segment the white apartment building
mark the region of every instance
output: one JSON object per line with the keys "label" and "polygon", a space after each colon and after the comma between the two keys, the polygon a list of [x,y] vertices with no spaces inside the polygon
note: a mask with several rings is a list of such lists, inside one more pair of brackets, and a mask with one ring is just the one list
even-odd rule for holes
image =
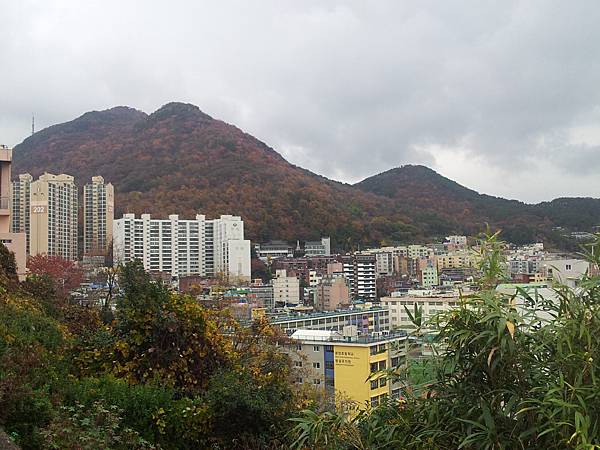
{"label": "white apartment building", "polygon": [[406,310],[407,309],[414,315],[415,305],[422,310],[423,318],[424,321],[432,317],[436,314],[440,312],[446,311],[457,306],[459,301],[458,295],[438,292],[430,290],[413,290],[408,292],[408,295],[403,296],[381,297],[381,306],[389,309],[390,326],[392,329],[399,328],[410,328],[414,326],[412,323]]}
{"label": "white apartment building", "polygon": [[300,283],[298,278],[296,277],[287,276],[286,270],[276,270],[276,276],[272,281],[274,302],[275,306],[296,305],[300,304]]}
{"label": "white apartment building", "polygon": [[353,299],[367,301],[371,301],[377,298],[376,279],[376,256],[372,254],[355,254],[353,255],[346,255],[341,258],[342,266],[342,272],[348,281],[350,288],[350,294]]}
{"label": "white apartment building", "polygon": [[72,176],[63,174],[57,175],[46,173],[30,184],[30,224],[29,243],[30,255],[46,254],[52,256],[58,256],[71,260],[76,260],[78,255],[78,196],[77,187]]}
{"label": "white apartment building", "polygon": [[105,184],[103,177],[99,176],[92,177],[92,182],[84,186],[83,195],[83,255],[95,254],[100,255],[106,254],[112,242],[113,225],[114,217],[114,188],[111,183]]}
{"label": "white apartment building", "polygon": [[113,230],[113,250],[115,264],[126,263],[139,258],[147,271],[170,273],[172,277],[195,275],[210,277],[222,276],[242,282],[250,280],[251,273],[250,264],[250,241],[244,239],[243,222],[239,216],[224,215],[217,219],[208,219],[203,215],[196,215],[196,219],[179,219],[179,215],[170,215],[168,219],[152,219],[149,214],[143,214],[137,219],[134,214],[125,214],[122,219],[115,220]]}

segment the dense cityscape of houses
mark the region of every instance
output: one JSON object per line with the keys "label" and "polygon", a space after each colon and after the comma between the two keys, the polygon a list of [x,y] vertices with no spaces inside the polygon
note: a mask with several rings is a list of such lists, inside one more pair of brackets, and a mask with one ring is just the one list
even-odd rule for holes
{"label": "dense cityscape of houses", "polygon": [[[262,316],[290,337],[293,365],[299,370],[295,381],[322,387],[331,394],[343,393],[344,397],[362,403],[376,404],[388,396],[399,397],[400,387],[381,376],[369,376],[384,369],[396,366],[408,357],[405,344],[413,325],[409,312],[419,308],[425,319],[455,307],[476,288],[475,281],[478,275],[478,255],[475,243],[465,236],[447,236],[442,242],[378,247],[350,252],[337,252],[330,238],[294,243],[275,241],[252,244],[244,235],[244,223],[241,217],[227,214],[211,220],[200,214],[188,219],[173,215],[162,218],[127,213],[115,220],[115,189],[100,176],[95,176],[83,188],[81,197],[73,176],[44,173],[36,181],[30,174],[21,174],[11,183],[12,150],[3,146],[0,150],[0,241],[15,253],[19,276],[25,277],[27,256],[47,255],[65,258],[97,271],[105,267],[140,260],[146,270],[181,291],[189,293],[207,305],[229,308],[234,317],[245,323]],[[551,298],[554,283],[575,286],[584,274],[595,269],[582,259],[545,250],[542,243],[507,248],[506,283],[497,288],[513,294],[518,286]],[[104,288],[88,281],[75,294],[80,301]],[[264,276],[252,279],[253,256],[256,263],[264,269]]]}

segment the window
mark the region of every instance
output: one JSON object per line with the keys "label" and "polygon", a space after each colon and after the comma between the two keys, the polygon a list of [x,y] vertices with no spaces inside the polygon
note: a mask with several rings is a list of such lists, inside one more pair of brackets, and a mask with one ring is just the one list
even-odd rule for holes
{"label": "window", "polygon": [[386,361],[380,361],[378,366],[380,371],[386,369]]}
{"label": "window", "polygon": [[313,351],[315,352],[319,352],[320,350],[320,346],[313,346]]}
{"label": "window", "polygon": [[296,377],[295,382],[298,383],[302,383],[303,381],[302,377]]}
{"label": "window", "polygon": [[376,362],[370,364],[370,372],[373,373],[378,371],[378,363]]}
{"label": "window", "polygon": [[380,378],[379,381],[379,387],[383,387],[387,385],[387,379],[385,378]]}
{"label": "window", "polygon": [[572,268],[571,264],[566,264],[565,269],[568,270],[572,270]]}
{"label": "window", "polygon": [[297,367],[302,367],[303,365],[302,361],[294,361],[294,366]]}
{"label": "window", "polygon": [[302,349],[302,345],[301,344],[297,344],[296,346],[296,350],[299,351],[303,350]]}
{"label": "window", "polygon": [[371,406],[374,407],[378,405],[379,401],[379,397],[377,396],[371,398]]}
{"label": "window", "polygon": [[397,367],[399,364],[399,357],[393,357],[391,360],[391,367]]}
{"label": "window", "polygon": [[379,381],[377,380],[372,380],[370,384],[371,390],[377,389],[379,386]]}
{"label": "window", "polygon": [[315,385],[319,385],[321,384],[321,380],[319,379],[313,379],[313,384]]}
{"label": "window", "polygon": [[313,368],[319,369],[320,367],[320,362],[313,362]]}

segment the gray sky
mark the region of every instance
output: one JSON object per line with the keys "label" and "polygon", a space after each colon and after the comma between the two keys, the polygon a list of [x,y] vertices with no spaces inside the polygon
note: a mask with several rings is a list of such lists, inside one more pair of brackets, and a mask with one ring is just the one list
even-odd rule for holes
{"label": "gray sky", "polygon": [[208,114],[236,125],[274,147],[290,161],[336,180],[351,182],[406,163],[423,163],[454,180],[481,192],[532,202],[563,196],[600,196],[600,1],[434,1],[222,1],[51,1],[2,1],[0,5],[0,142],[15,145],[28,136],[33,111],[38,129],[75,118],[85,112],[124,104],[149,112],[172,100],[194,103]]}

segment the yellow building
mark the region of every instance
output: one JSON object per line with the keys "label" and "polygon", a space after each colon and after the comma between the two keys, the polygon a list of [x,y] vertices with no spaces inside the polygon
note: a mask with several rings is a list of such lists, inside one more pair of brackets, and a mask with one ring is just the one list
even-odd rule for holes
{"label": "yellow building", "polygon": [[303,370],[304,375],[296,378],[297,383],[310,383],[318,386],[323,385],[327,394],[334,396],[335,400],[350,400],[361,409],[378,404],[389,396],[397,399],[400,395],[400,386],[389,382],[386,376],[379,372],[397,366],[404,354],[404,342],[407,337],[405,332],[375,334],[368,336],[345,336],[338,332],[322,330],[297,330],[291,337],[295,342],[291,347],[296,351],[292,353],[295,367]]}

